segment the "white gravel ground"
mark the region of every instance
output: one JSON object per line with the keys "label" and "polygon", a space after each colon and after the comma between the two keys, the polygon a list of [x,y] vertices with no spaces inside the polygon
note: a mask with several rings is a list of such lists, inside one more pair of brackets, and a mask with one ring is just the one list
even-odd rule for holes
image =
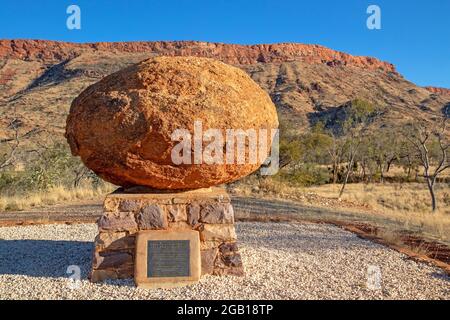
{"label": "white gravel ground", "polygon": [[[0,299],[7,299],[450,299],[450,278],[439,269],[408,259],[403,255],[387,248],[359,238],[355,235],[330,225],[287,223],[236,223],[241,252],[246,272],[246,277],[224,277],[204,276],[198,284],[183,288],[150,290],[136,289],[131,280],[113,281],[103,284],[92,284],[86,278],[90,267],[92,243],[97,231],[95,224],[72,225],[53,225],[0,228]],[[369,266],[379,267],[381,271],[381,289],[367,288],[367,275]],[[78,288],[71,288],[66,271],[69,265],[78,265],[81,269],[81,281]]]}

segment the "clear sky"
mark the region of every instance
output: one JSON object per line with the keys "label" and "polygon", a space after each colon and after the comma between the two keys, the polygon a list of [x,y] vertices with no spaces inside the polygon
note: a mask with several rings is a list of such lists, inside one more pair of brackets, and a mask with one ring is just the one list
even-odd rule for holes
{"label": "clear sky", "polygon": [[[196,40],[216,42],[246,44],[294,42],[322,45],[352,54],[373,56],[393,63],[406,78],[420,85],[432,85],[450,88],[450,0],[348,0],[344,1],[328,0],[141,0],[116,1],[112,0],[28,0],[0,0],[0,39],[40,39],[79,42],[152,40]],[[367,7],[373,3],[381,8],[381,30],[369,30],[366,25]],[[66,26],[67,15],[66,10],[70,4],[77,4],[81,10],[81,30],[69,30]]]}

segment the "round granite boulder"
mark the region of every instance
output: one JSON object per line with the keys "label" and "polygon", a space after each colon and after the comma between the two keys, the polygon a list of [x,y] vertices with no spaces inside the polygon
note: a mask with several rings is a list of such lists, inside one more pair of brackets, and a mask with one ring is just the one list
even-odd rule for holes
{"label": "round granite boulder", "polygon": [[[242,70],[212,59],[192,57],[158,57],[149,59],[108,76],[84,90],[72,103],[67,121],[66,136],[73,154],[80,156],[84,164],[105,180],[125,187],[140,185],[158,189],[191,189],[211,186],[233,181],[249,174],[259,168],[263,159],[270,151],[271,136],[270,131],[279,127],[276,110],[268,95]],[[268,146],[265,156],[258,155],[256,163],[251,160],[250,149],[244,151],[246,161],[226,161],[227,151],[234,150],[237,159],[239,141],[233,146],[227,136],[230,129],[247,133],[253,130],[259,133],[258,145],[264,140],[262,128],[267,130],[266,142]],[[246,147],[251,146],[250,139],[244,139]],[[174,155],[181,155],[174,162]],[[217,147],[222,142],[224,147]]]}

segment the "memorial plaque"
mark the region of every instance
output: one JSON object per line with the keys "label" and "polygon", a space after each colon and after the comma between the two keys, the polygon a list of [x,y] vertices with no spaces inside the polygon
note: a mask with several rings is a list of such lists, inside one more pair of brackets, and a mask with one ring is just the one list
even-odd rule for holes
{"label": "memorial plaque", "polygon": [[147,243],[147,277],[178,277],[182,276],[186,277],[190,276],[190,249],[189,240],[149,240]]}
{"label": "memorial plaque", "polygon": [[201,272],[200,245],[199,232],[194,230],[178,231],[154,230],[146,230],[138,233],[136,239],[135,272],[135,282],[139,287],[156,288],[163,288],[180,286],[192,283],[199,280]]}

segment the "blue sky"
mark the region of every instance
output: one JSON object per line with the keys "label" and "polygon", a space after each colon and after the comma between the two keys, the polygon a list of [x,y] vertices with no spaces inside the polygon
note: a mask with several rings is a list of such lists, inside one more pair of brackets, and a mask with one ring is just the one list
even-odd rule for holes
{"label": "blue sky", "polygon": [[[393,63],[406,78],[420,85],[432,85],[450,88],[450,0],[374,0],[370,1],[362,0],[333,1],[319,0],[312,1],[292,0],[136,0],[121,1],[108,0],[41,0],[37,1],[13,0],[0,0],[0,39],[40,39],[79,42],[153,40],[194,40],[246,44],[292,42],[319,44],[352,54],[373,56]],[[71,3],[81,7],[81,30],[69,30],[66,26],[66,9]],[[381,7],[381,30],[369,30],[366,26],[367,8],[371,3]]]}

